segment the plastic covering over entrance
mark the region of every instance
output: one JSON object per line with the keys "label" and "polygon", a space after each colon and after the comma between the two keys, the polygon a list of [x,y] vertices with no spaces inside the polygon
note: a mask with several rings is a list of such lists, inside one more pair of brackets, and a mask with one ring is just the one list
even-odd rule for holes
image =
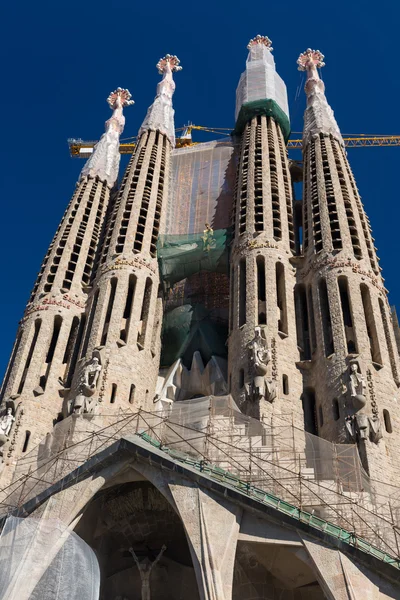
{"label": "plastic covering over entrance", "polygon": [[238,409],[230,396],[210,397],[173,403],[170,413],[127,412],[117,415],[85,416],[72,416],[59,423],[41,445],[22,458],[17,463],[14,482],[3,491],[0,506],[4,514],[33,500],[53,484],[68,476],[68,485],[73,485],[75,478],[82,477],[83,469],[77,469],[91,459],[91,470],[96,462],[96,455],[122,437],[135,441],[139,436],[158,452],[187,465],[224,485],[232,487],[256,501],[271,507],[392,564],[400,569],[399,538],[398,528],[400,524],[400,489],[370,479],[363,470],[360,463],[356,445],[333,444],[294,426],[291,415],[275,415],[267,420],[260,421],[244,415]]}
{"label": "plastic covering over entrance", "polygon": [[3,528],[0,538],[0,600],[98,600],[100,588],[100,572],[96,556],[90,547],[64,524],[59,520],[42,518],[41,519],[8,517]]}

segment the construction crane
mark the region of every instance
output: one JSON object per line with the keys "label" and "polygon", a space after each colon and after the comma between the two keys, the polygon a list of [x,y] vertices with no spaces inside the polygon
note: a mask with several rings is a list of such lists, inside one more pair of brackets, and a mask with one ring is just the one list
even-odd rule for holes
{"label": "construction crane", "polygon": [[[381,147],[400,146],[400,135],[380,135],[358,134],[353,134],[342,137],[346,147],[352,148],[357,147]],[[176,129],[177,133],[182,132],[176,141],[176,148],[188,147],[202,143],[193,141],[192,130],[198,130],[227,137],[231,134],[232,130],[228,128],[215,128],[190,124],[184,127]],[[85,141],[81,139],[69,139],[68,142],[71,157],[80,158],[87,158],[92,154],[96,141]],[[136,137],[121,139],[120,148],[120,154],[132,154],[136,144]],[[289,138],[287,146],[288,149],[302,149],[302,138]],[[300,134],[298,132],[293,132],[292,135]]]}

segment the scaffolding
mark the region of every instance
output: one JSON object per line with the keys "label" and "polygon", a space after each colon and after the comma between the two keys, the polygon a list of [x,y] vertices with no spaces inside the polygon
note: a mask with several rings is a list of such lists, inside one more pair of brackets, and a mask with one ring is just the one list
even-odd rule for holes
{"label": "scaffolding", "polygon": [[0,508],[3,515],[18,514],[18,510],[58,481],[69,486],[83,476],[80,467],[90,459],[92,466],[98,459],[99,453],[123,437],[134,441],[138,436],[171,459],[183,463],[220,483],[307,524],[375,556],[400,569],[399,533],[400,519],[400,488],[371,480],[362,468],[355,445],[333,444],[294,426],[291,415],[277,414],[262,422],[244,415],[238,409],[230,396],[211,397],[173,403],[168,414],[159,412],[127,411],[112,415],[73,415],[58,424],[42,443],[17,462],[14,481],[1,491]]}

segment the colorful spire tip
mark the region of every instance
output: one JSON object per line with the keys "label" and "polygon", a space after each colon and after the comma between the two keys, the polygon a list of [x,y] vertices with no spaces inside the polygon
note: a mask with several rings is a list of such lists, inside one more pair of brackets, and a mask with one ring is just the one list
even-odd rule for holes
{"label": "colorful spire tip", "polygon": [[114,109],[116,103],[118,98],[120,99],[122,107],[132,105],[134,104],[134,100],[130,99],[132,98],[131,94],[128,89],[125,89],[118,87],[115,91],[111,92],[107,100],[108,103],[111,109]]}
{"label": "colorful spire tip", "polygon": [[313,67],[320,68],[325,67],[324,59],[324,55],[318,50],[313,50],[309,48],[301,54],[297,60],[298,70],[305,71]]}
{"label": "colorful spire tip", "polygon": [[251,39],[247,45],[247,49],[251,50],[250,49],[258,44],[263,45],[271,51],[273,50],[272,46],[272,42],[267,36],[263,36],[259,34],[258,35]]}
{"label": "colorful spire tip", "polygon": [[182,70],[182,67],[180,65],[180,60],[178,59],[176,55],[174,55],[166,54],[162,59],[161,57],[156,66],[156,69],[157,67],[159,73],[162,74],[165,72],[166,65],[169,64],[170,67],[172,72],[174,72]]}

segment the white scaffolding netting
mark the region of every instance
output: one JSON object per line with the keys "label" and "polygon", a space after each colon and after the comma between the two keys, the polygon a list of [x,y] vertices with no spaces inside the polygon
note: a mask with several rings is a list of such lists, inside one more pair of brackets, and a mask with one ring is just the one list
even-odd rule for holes
{"label": "white scaffolding netting", "polygon": [[254,101],[268,99],[274,100],[289,119],[289,110],[286,85],[275,69],[275,63],[274,58],[270,51],[263,44],[257,44],[250,49],[246,64],[246,70],[241,75],[236,92],[236,101],[235,120],[237,120],[240,110],[243,104]]}
{"label": "white scaffolding netting", "polygon": [[0,537],[0,600],[98,600],[100,587],[100,572],[96,556],[88,545],[59,520],[43,518],[39,519],[31,518],[22,519],[9,516],[6,521]]}
{"label": "white scaffolding netting", "polygon": [[[310,523],[354,544],[369,545],[393,557],[399,557],[398,542],[398,528],[400,524],[400,488],[371,480],[362,469],[356,445],[333,444],[294,426],[291,415],[275,415],[267,421],[259,421],[241,414],[230,396],[211,397],[173,403],[169,413],[123,412],[118,415],[84,416],[72,416],[59,423],[40,445],[18,461],[13,483],[2,491],[0,507],[4,513],[14,511],[48,489],[50,485],[68,476],[68,485],[75,483],[71,473],[91,458],[91,468],[102,459],[101,452],[124,436],[135,442],[136,434],[163,451],[173,459],[184,463],[220,481],[279,509],[286,502],[286,511],[296,518],[305,518]],[[343,529],[344,533],[335,531],[335,527]],[[299,509],[305,512],[299,517]]]}

